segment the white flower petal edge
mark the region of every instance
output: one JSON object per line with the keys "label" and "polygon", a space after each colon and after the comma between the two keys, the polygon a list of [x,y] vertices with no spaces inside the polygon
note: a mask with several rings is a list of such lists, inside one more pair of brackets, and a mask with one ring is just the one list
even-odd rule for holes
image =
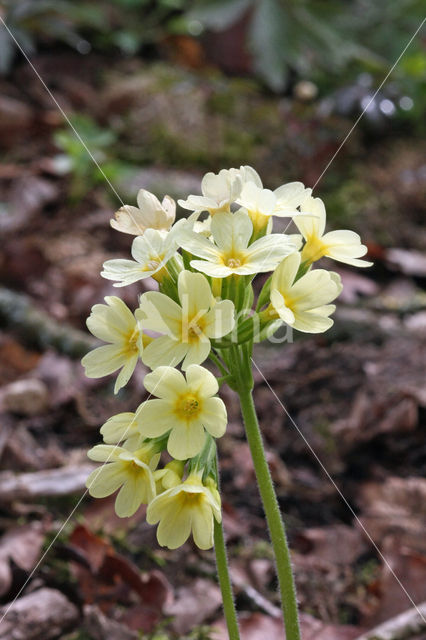
{"label": "white flower petal edge", "polygon": [[301,261],[300,253],[293,253],[280,264],[272,277],[271,284],[271,305],[277,315],[287,324],[300,331],[310,333],[322,333],[332,326],[333,322],[328,316],[335,310],[335,306],[328,304],[340,294],[342,287],[339,275],[321,269],[310,271],[296,281],[295,280]]}
{"label": "white flower petal edge", "polygon": [[175,219],[176,205],[173,199],[166,195],[161,204],[155,195],[146,190],[142,189],[137,193],[137,199],[138,207],[125,205],[118,210],[115,214],[115,219],[111,219],[110,224],[115,230],[133,235],[142,235],[149,228],[167,230],[171,227]]}
{"label": "white flower petal edge", "polygon": [[182,231],[184,221],[182,220],[175,224],[169,232],[148,228],[143,235],[135,238],[132,244],[131,253],[134,260],[113,259],[105,262],[101,274],[105,279],[118,281],[112,286],[119,287],[128,285],[140,280],[153,276],[161,271],[165,268],[168,261],[176,254],[179,242],[179,238]]}
{"label": "white flower petal edge", "polygon": [[194,233],[190,233],[182,236],[181,243],[186,250],[204,260],[191,260],[192,267],[212,277],[222,278],[233,274],[240,275],[249,275],[273,270],[284,257],[297,249],[289,237],[282,234],[271,234],[256,240],[253,244],[249,244],[253,229],[253,225],[245,210],[241,209],[235,213],[217,213],[212,220],[211,230],[214,243]]}
{"label": "white flower petal edge", "polygon": [[87,320],[87,325],[90,331],[97,337],[110,343],[96,348],[87,354],[81,361],[87,377],[94,378],[102,377],[121,369],[116,381],[114,392],[118,393],[119,389],[126,385],[132,374],[139,358],[143,354],[142,327],[141,322],[130,310],[121,299],[114,296],[105,297],[106,305],[98,304],[92,308],[91,314]]}
{"label": "white flower petal edge", "polygon": [[367,254],[367,247],[361,243],[361,238],[357,233],[347,230],[338,230],[325,233],[326,215],[325,206],[321,199],[308,196],[301,206],[302,213],[293,219],[305,240],[305,244],[302,250],[302,261],[311,264],[324,256],[351,265],[361,267],[370,267],[373,263],[358,259]]}

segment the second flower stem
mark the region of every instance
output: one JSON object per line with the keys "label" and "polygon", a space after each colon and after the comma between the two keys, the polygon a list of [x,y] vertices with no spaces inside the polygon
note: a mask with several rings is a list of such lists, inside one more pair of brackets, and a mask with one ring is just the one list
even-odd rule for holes
{"label": "second flower stem", "polygon": [[215,550],[217,571],[222,595],[223,606],[229,638],[229,640],[240,640],[238,624],[230,577],[229,573],[225,542],[224,538],[223,525],[214,520],[214,546]]}
{"label": "second flower stem", "polygon": [[249,445],[270,534],[273,549],[276,561],[277,574],[280,588],[286,635],[286,640],[300,640],[300,632],[295,587],[291,564],[291,560],[285,530],[267,462],[251,390],[240,385],[238,392]]}

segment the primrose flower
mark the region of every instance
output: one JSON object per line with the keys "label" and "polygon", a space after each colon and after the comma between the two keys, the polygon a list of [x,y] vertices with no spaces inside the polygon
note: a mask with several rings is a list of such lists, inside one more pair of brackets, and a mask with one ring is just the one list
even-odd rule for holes
{"label": "primrose flower", "polygon": [[211,224],[211,231],[214,243],[195,233],[188,232],[181,237],[181,244],[184,249],[204,260],[192,260],[190,264],[194,268],[214,278],[223,278],[233,274],[240,275],[248,275],[263,272],[272,271],[284,257],[294,251],[295,247],[285,234],[271,234],[263,237],[249,245],[253,230],[253,225],[245,210],[241,209],[235,213],[217,213],[213,218]]}
{"label": "primrose flower", "polygon": [[361,267],[370,267],[373,263],[358,259],[367,253],[367,247],[361,243],[360,235],[350,230],[338,230],[324,233],[326,221],[326,213],[324,204],[320,198],[308,197],[301,207],[302,213],[295,217],[294,221],[306,241],[302,251],[302,261],[310,264],[325,256],[350,265]]}
{"label": "primrose flower", "polygon": [[301,182],[294,182],[283,185],[274,191],[263,188],[261,183],[247,182],[243,187],[237,202],[246,209],[251,220],[252,220],[254,229],[259,230],[265,228],[271,216],[273,215],[281,217],[297,215],[299,213],[297,209],[311,192],[311,189],[306,189]]}
{"label": "primrose flower", "polygon": [[133,448],[133,445],[139,442],[141,438],[138,428],[138,422],[136,413],[128,412],[117,414],[108,419],[101,427],[100,432],[102,434],[104,442],[108,444],[114,444],[125,441],[128,448]]}
{"label": "primrose flower", "polygon": [[190,365],[186,372],[186,380],[182,373],[172,367],[162,366],[145,376],[144,384],[148,392],[159,397],[144,402],[137,410],[140,432],[143,437],[154,438],[161,436],[170,431],[167,444],[167,449],[171,456],[180,461],[198,455],[204,446],[206,438],[206,431],[215,438],[221,437],[226,430],[227,416],[225,405],[220,398],[214,397],[219,388],[216,378],[206,369],[197,365]]}
{"label": "primrose flower", "polygon": [[227,170],[223,169],[217,174],[210,172],[203,177],[201,184],[202,196],[190,195],[187,200],[178,200],[180,206],[186,209],[199,212],[206,211],[213,215],[219,212],[230,211],[230,206],[236,199],[241,192],[242,184],[242,179],[238,170],[234,169]]}
{"label": "primrose flower", "polygon": [[149,228],[160,230],[169,230],[175,219],[176,205],[173,199],[166,195],[161,203],[155,195],[144,189],[140,189],[137,195],[137,201],[138,207],[127,205],[122,206],[115,214],[115,219],[111,219],[110,223],[113,228],[121,232],[133,235],[142,235]]}
{"label": "primrose flower", "polygon": [[335,311],[335,305],[328,304],[340,294],[342,287],[338,274],[321,269],[311,270],[295,282],[301,259],[300,253],[294,253],[287,257],[278,267],[272,276],[270,297],[272,310],[270,306],[264,313],[269,314],[269,318],[280,317],[285,323],[302,332],[313,333],[320,333],[325,331],[333,325],[333,321],[328,317]]}
{"label": "primrose flower", "polygon": [[[83,357],[82,364],[85,368],[86,377],[93,378],[102,377],[121,369],[115,384],[114,393],[127,384],[143,351],[143,344],[142,329],[140,321],[120,298],[113,296],[105,297],[106,304],[98,304],[93,306],[87,322],[87,326],[93,335],[109,344],[96,348]],[[136,316],[141,312],[137,311]]]}
{"label": "primrose flower", "polygon": [[134,260],[116,259],[109,260],[104,263],[101,275],[108,280],[116,280],[113,286],[118,287],[125,286],[146,278],[151,277],[161,281],[162,277],[167,273],[167,263],[176,253],[178,246],[178,231],[181,225],[177,223],[170,232],[153,229],[147,229],[142,236],[136,237],[132,242],[131,253]]}
{"label": "primrose flower", "polygon": [[149,505],[147,511],[147,520],[149,524],[159,523],[157,531],[157,538],[160,545],[175,549],[183,545],[192,532],[196,546],[202,549],[210,549],[213,545],[213,518],[221,523],[221,509],[219,493],[210,486],[203,484],[200,473],[191,473],[184,482],[161,493]]}
{"label": "primrose flower", "polygon": [[90,495],[96,498],[105,497],[120,489],[115,502],[115,509],[118,517],[128,517],[134,514],[141,505],[149,503],[156,495],[155,481],[153,473],[157,466],[160,456],[152,443],[145,443],[138,450],[134,451],[115,445],[97,445],[88,452],[88,457],[95,461],[105,463],[90,474],[86,482]]}
{"label": "primrose flower", "polygon": [[155,339],[145,348],[143,362],[152,369],[162,365],[174,366],[183,360],[182,369],[186,370],[191,364],[201,364],[209,355],[211,346],[210,339],[223,337],[233,329],[235,323],[234,316],[234,306],[231,300],[216,301],[212,294],[209,283],[203,275],[184,270],[180,273],[178,279],[178,290],[179,304],[163,293],[157,292],[145,292],[140,299],[140,307],[143,318],[144,328],[166,334]]}

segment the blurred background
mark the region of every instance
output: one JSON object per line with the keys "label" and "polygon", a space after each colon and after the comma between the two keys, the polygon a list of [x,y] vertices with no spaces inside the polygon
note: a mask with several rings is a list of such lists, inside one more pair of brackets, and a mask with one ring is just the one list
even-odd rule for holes
{"label": "blurred background", "polygon": [[[85,454],[99,440],[98,429],[113,413],[133,410],[141,401],[142,366],[129,386],[114,398],[112,380],[85,380],[79,360],[95,343],[84,327],[91,306],[117,291],[98,274],[105,259],[127,256],[132,238],[111,230],[108,221],[121,202],[133,204],[139,187],[178,198],[199,192],[202,174],[246,163],[255,167],[269,188],[300,179],[325,201],[330,227],[356,230],[367,244],[374,267],[363,272],[333,264],[345,283],[332,331],[318,337],[298,336],[295,344],[257,347],[256,362],[353,508],[349,509],[259,375],[255,395],[272,471],[289,532],[306,640],[347,640],[413,606],[388,568],[394,570],[415,603],[426,601],[425,480],[426,265],[425,190],[426,41],[424,28],[419,32],[380,91],[374,93],[423,20],[424,3],[419,0],[323,0],[206,0],[199,2],[171,0],[1,0],[0,15],[14,38],[0,22],[0,329],[0,603],[3,613],[17,595],[16,603],[0,625],[0,637],[9,638],[16,627],[26,640],[225,639],[213,554],[188,545],[174,553],[159,548],[141,509],[133,518],[120,520],[113,515],[113,500],[83,499],[85,479],[92,467]],[[231,568],[246,640],[282,639],[270,549],[235,398],[224,389],[231,425],[220,443],[225,525],[230,547]],[[94,157],[88,153],[19,49],[24,51]],[[130,307],[136,307],[139,292],[154,285],[147,282],[119,290]],[[331,165],[327,165],[364,108],[366,112]]]}

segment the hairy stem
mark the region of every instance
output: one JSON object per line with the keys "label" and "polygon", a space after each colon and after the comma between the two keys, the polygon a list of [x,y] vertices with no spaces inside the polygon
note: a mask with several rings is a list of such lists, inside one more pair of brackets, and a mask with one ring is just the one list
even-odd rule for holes
{"label": "hairy stem", "polygon": [[229,636],[229,640],[239,640],[240,638],[237,618],[230,577],[228,567],[226,548],[223,530],[223,525],[214,520],[214,546],[215,550],[217,571],[222,595],[223,607]]}
{"label": "hairy stem", "polygon": [[295,586],[291,564],[291,560],[284,526],[265,455],[264,448],[258,422],[251,389],[241,384],[238,390],[242,413],[246,429],[247,438],[254,464],[255,471],[269,530],[276,562],[277,575],[280,589],[286,635],[286,640],[300,640],[300,633]]}

